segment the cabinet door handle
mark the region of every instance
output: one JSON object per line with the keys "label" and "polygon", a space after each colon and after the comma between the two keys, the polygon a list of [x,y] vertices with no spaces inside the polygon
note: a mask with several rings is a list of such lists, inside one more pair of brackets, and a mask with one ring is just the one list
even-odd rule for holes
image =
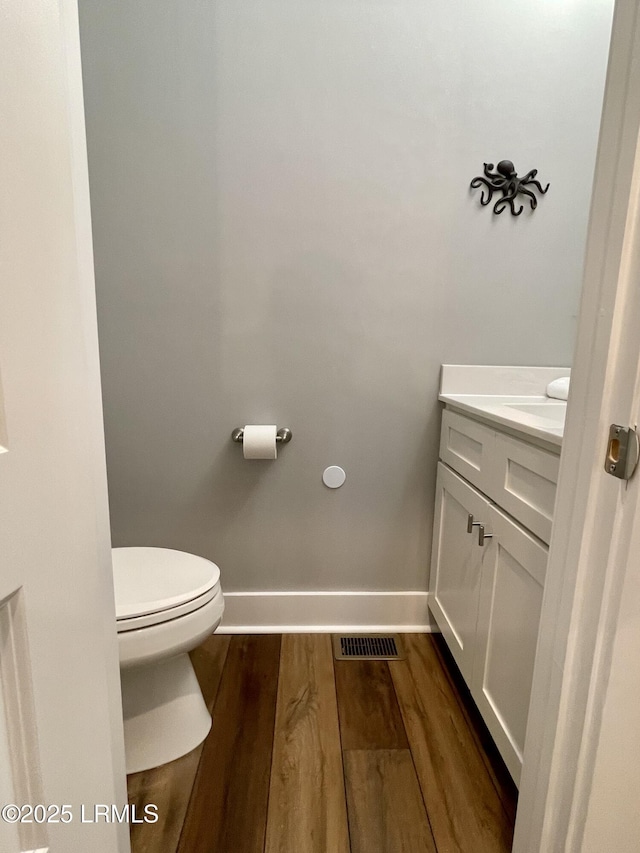
{"label": "cabinet door handle", "polygon": [[486,539],[492,539],[494,534],[485,533],[485,526],[481,524],[479,526],[479,530],[478,545],[483,546]]}
{"label": "cabinet door handle", "polygon": [[481,526],[479,522],[475,522],[473,514],[469,513],[468,515],[467,528],[467,533],[473,533],[473,527],[477,526]]}

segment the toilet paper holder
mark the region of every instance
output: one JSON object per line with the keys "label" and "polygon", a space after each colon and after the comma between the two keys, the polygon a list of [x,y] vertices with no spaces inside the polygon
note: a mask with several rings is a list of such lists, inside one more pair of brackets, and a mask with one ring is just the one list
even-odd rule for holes
{"label": "toilet paper holder", "polygon": [[[276,442],[280,444],[285,444],[290,442],[292,438],[292,431],[287,428],[281,428],[277,430],[276,437]],[[235,428],[231,435],[232,441],[236,443],[242,444],[244,435],[244,428]]]}

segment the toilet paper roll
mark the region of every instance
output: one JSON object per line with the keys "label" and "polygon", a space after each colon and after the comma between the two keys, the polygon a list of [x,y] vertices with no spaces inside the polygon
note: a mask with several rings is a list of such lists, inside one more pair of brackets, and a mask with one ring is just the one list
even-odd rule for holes
{"label": "toilet paper roll", "polygon": [[245,459],[277,459],[277,454],[276,433],[277,429],[276,425],[245,425],[243,436],[243,454]]}

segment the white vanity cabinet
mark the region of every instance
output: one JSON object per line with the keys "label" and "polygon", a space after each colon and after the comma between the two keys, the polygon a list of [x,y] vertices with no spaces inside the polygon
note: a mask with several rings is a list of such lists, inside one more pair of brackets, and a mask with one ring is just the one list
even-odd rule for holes
{"label": "white vanity cabinet", "polygon": [[560,455],[454,411],[444,410],[438,474],[430,586],[430,608],[479,709],[516,783],[519,783],[548,550]]}

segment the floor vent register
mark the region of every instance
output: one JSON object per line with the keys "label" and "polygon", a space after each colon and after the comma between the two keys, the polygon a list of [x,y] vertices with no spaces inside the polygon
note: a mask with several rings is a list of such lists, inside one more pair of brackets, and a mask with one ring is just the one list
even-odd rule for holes
{"label": "floor vent register", "polygon": [[397,634],[380,635],[376,634],[361,635],[333,635],[333,641],[334,659],[339,660],[394,660],[405,659],[400,639]]}

